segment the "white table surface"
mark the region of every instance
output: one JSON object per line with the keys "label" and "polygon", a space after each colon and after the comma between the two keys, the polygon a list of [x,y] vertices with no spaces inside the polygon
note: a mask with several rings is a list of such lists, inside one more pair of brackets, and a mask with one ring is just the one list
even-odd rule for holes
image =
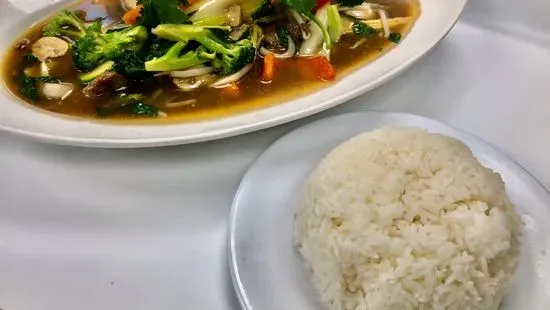
{"label": "white table surface", "polygon": [[550,21],[550,2],[543,0],[514,1],[510,0],[470,0],[462,19],[442,43],[415,66],[391,82],[365,95],[326,113],[284,126],[239,137],[199,145],[139,150],[112,150],[84,149],[40,144],[2,133],[0,140],[0,308],[4,310],[118,310],[181,309],[204,310],[239,309],[227,272],[225,240],[227,218],[235,189],[247,168],[270,143],[289,130],[317,118],[338,113],[372,109],[415,113],[434,118],[475,134],[502,149],[534,174],[545,186],[550,187]]}

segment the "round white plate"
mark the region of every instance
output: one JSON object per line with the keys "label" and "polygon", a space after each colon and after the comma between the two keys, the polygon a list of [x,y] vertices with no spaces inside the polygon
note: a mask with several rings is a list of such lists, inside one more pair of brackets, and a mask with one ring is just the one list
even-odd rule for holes
{"label": "round white plate", "polygon": [[290,309],[311,310],[321,309],[310,279],[310,274],[294,245],[293,238],[293,229],[297,198],[308,175],[329,151],[344,141],[362,132],[385,126],[413,126],[454,137],[467,144],[481,163],[502,175],[508,194],[526,223],[520,264],[515,282],[500,309],[510,309],[549,310],[550,303],[550,194],[537,180],[510,158],[493,147],[477,138],[433,120],[413,115],[376,112],[365,112],[339,115],[317,121],[293,131],[276,142],[252,165],[242,181],[236,195],[231,213],[229,239],[230,265],[234,286],[244,310],[286,310]]}
{"label": "round white plate", "polygon": [[[403,71],[436,45],[452,27],[457,20],[467,0],[420,0],[422,13],[411,31],[399,46],[372,63],[367,65],[326,88],[310,95],[259,110],[215,120],[190,123],[151,125],[126,125],[112,124],[62,117],[42,112],[24,105],[6,91],[4,87],[0,87],[0,129],[53,143],[97,147],[143,147],[189,143],[221,138],[245,133],[281,124],[317,113],[342,103],[378,86]],[[56,1],[55,5],[44,6],[47,2],[43,0],[10,0],[0,2],[0,46],[6,47],[25,29],[38,19],[62,7],[69,1]],[[33,13],[33,8],[43,8]]]}

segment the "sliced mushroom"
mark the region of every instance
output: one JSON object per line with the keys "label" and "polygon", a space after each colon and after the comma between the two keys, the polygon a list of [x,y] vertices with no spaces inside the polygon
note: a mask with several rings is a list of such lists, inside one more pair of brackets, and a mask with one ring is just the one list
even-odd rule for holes
{"label": "sliced mushroom", "polygon": [[74,89],[73,84],[67,83],[44,83],[42,87],[42,91],[45,97],[49,98],[50,99],[64,99],[69,95],[72,93],[73,89]]}
{"label": "sliced mushroom", "polygon": [[66,54],[69,50],[69,46],[67,42],[59,38],[55,37],[43,37],[38,40],[32,45],[32,51],[33,55],[39,59],[40,61],[44,61],[49,58],[54,58],[62,56]]}

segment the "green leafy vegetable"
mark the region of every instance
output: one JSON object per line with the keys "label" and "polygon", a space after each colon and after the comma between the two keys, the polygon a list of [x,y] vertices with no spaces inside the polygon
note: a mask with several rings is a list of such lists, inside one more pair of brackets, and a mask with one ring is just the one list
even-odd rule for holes
{"label": "green leafy vegetable", "polygon": [[139,0],[136,2],[144,7],[141,10],[141,15],[139,20],[139,24],[147,27],[152,28],[160,24],[181,24],[190,22],[187,14],[180,9],[180,6],[189,4],[183,0]]}
{"label": "green leafy vegetable", "polygon": [[148,50],[147,60],[164,55],[173,45],[173,41],[171,41],[159,38],[156,38],[149,46],[149,52]]}
{"label": "green leafy vegetable", "polygon": [[365,37],[373,36],[379,32],[374,28],[364,23],[357,21],[352,25],[353,33]]}
{"label": "green leafy vegetable", "polygon": [[390,32],[388,39],[391,41],[395,43],[399,43],[401,41],[402,37],[403,36],[399,33],[392,32],[391,34]]}
{"label": "green leafy vegetable", "polygon": [[145,62],[144,57],[139,53],[134,51],[130,51],[125,53],[115,60],[114,70],[129,79],[140,82],[148,81],[152,79],[153,75],[145,70]]}
{"label": "green leafy vegetable", "polygon": [[288,48],[289,42],[289,36],[285,28],[284,27],[279,25],[276,30],[277,30],[277,37],[281,46],[285,48],[285,49]]}
{"label": "green leafy vegetable", "polygon": [[19,85],[19,91],[22,95],[31,100],[34,101],[38,99],[38,94],[36,85],[36,81],[34,78],[24,75],[21,78]]}
{"label": "green leafy vegetable", "polygon": [[154,117],[158,116],[158,110],[156,107],[140,102],[135,102],[124,106],[123,108],[128,111],[133,115],[138,116],[143,116]]}
{"label": "green leafy vegetable", "polygon": [[38,77],[34,77],[32,78],[36,80],[34,81],[39,81],[49,83],[59,83],[59,79],[55,77],[47,76],[40,76]]}
{"label": "green leafy vegetable", "polygon": [[22,58],[23,64],[25,66],[27,66],[36,63],[38,60],[38,58],[31,53],[25,53]]}
{"label": "green leafy vegetable", "polygon": [[316,0],[283,0],[283,3],[287,6],[295,10],[299,13],[301,13],[309,17],[308,14],[313,15],[311,12],[314,8],[316,4]]}
{"label": "green leafy vegetable", "polygon": [[47,23],[43,29],[44,36],[65,36],[74,39],[79,39],[85,35],[86,31],[83,20],[78,17],[75,13],[67,10],[64,10],[55,16]]}
{"label": "green leafy vegetable", "polygon": [[96,108],[96,114],[100,117],[108,117],[112,115],[130,115],[142,117],[154,117],[158,116],[158,110],[155,106],[144,103],[145,96],[141,94],[123,94],[115,98],[113,104],[115,106],[101,107]]}
{"label": "green leafy vegetable", "polygon": [[25,53],[22,58],[20,65],[20,69],[23,70],[29,68],[34,65],[38,62],[38,58],[31,53]]}
{"label": "green leafy vegetable", "polygon": [[269,17],[277,14],[277,10],[276,10],[275,6],[272,5],[270,1],[265,1],[264,5],[261,6],[252,16],[252,18],[256,21],[261,18],[265,17]]}

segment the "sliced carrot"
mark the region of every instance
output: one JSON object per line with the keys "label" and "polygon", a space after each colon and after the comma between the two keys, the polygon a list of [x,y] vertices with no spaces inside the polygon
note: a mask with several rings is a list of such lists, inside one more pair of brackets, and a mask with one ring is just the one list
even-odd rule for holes
{"label": "sliced carrot", "polygon": [[126,24],[131,25],[135,25],[138,21],[138,20],[141,15],[141,10],[143,6],[141,5],[139,5],[134,8],[126,12],[122,18],[122,19]]}
{"label": "sliced carrot", "polygon": [[273,80],[275,72],[275,67],[276,59],[273,53],[268,53],[264,58],[263,68],[262,75],[262,80],[266,82],[269,82]]}
{"label": "sliced carrot", "polygon": [[324,81],[331,81],[335,79],[336,73],[330,62],[327,57],[321,56],[315,56],[317,57],[302,58],[295,60],[298,66],[300,75],[306,79],[317,78]]}
{"label": "sliced carrot", "polygon": [[330,62],[327,57],[321,56],[313,58],[316,71],[317,75],[321,80],[330,81],[334,80],[336,75],[336,73]]}

